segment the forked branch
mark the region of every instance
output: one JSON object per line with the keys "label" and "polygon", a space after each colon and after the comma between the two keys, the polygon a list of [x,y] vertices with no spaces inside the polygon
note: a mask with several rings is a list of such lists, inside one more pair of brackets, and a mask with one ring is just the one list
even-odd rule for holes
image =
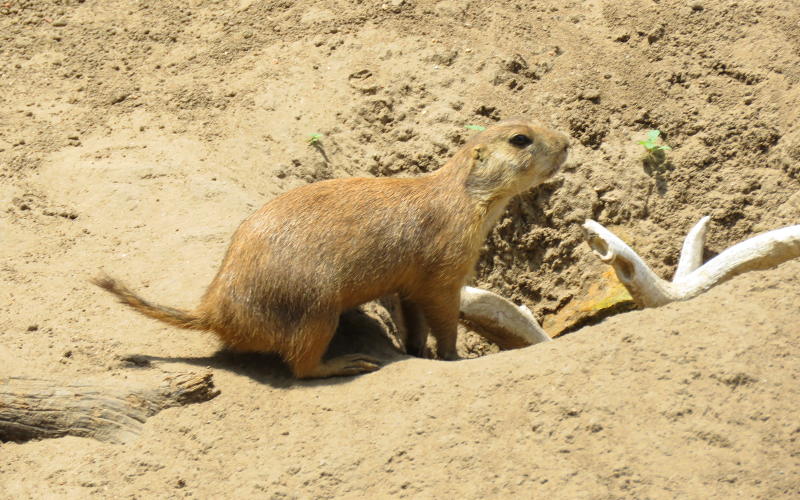
{"label": "forked branch", "polygon": [[619,279],[625,286],[635,301],[642,307],[657,307],[671,302],[685,300],[697,296],[716,285],[744,272],[766,269],[800,256],[800,225],[790,226],[761,234],[732,246],[702,265],[702,253],[707,225],[710,219],[705,216],[688,234],[684,242],[675,276],[671,282],[662,279],[656,275],[640,256],[619,238],[594,220],[587,220],[583,226],[587,241],[597,257],[614,268]]}

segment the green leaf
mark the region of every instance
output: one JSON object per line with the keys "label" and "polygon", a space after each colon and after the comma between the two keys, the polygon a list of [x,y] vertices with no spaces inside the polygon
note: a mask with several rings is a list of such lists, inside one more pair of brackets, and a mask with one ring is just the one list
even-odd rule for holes
{"label": "green leaf", "polygon": [[479,131],[483,131],[487,128],[486,127],[478,125],[467,125],[464,127],[471,130]]}
{"label": "green leaf", "polygon": [[646,140],[638,141],[638,144],[642,145],[647,151],[651,153],[654,151],[668,151],[672,149],[670,146],[663,144],[659,144],[659,138],[661,134],[660,130],[655,129],[651,129],[646,132]]}

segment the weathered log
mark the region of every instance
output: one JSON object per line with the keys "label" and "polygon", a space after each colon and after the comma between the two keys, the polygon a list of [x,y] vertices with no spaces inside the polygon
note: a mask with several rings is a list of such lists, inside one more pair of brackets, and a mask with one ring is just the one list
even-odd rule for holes
{"label": "weathered log", "polygon": [[144,422],[163,409],[207,401],[220,394],[214,387],[211,374],[182,373],[168,376],[156,387],[84,384],[60,385],[55,381],[23,378],[0,379],[0,440],[22,442],[34,439],[56,438],[68,435],[94,438],[99,440],[118,443],[125,442],[139,435]]}

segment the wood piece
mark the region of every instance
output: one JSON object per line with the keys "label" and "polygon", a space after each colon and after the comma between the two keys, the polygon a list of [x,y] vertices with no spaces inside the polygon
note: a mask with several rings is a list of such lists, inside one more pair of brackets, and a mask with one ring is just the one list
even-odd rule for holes
{"label": "wood piece", "polygon": [[[474,287],[464,286],[461,290],[459,310],[460,320],[463,324],[503,350],[516,349],[552,340],[539,324],[529,309],[523,305],[519,306],[495,293]],[[382,297],[380,304],[388,313],[388,318],[383,320],[389,332],[397,337],[403,345],[407,341],[407,331],[404,316],[401,311],[399,298],[395,295]]]}
{"label": "wood piece", "polygon": [[583,226],[587,241],[597,257],[613,267],[620,281],[624,284],[635,301],[642,307],[657,307],[671,302],[690,299],[739,274],[754,270],[768,269],[793,258],[800,257],[800,225],[790,226],[760,234],[730,247],[704,264],[700,265],[708,218],[703,218],[688,234],[683,247],[677,272],[673,280],[669,282],[658,277],[637,253],[610,231],[593,220],[587,220]]}
{"label": "wood piece", "polygon": [[145,421],[163,409],[207,401],[220,394],[214,387],[211,374],[182,373],[169,375],[157,387],[121,387],[124,383],[113,385],[80,384],[62,385],[55,381],[21,378],[0,379],[0,440],[22,442],[30,440],[60,437],[68,435],[93,438],[118,443],[125,442],[138,436]]}
{"label": "wood piece", "polygon": [[551,340],[538,323],[529,309],[523,305],[519,306],[495,293],[472,287],[466,286],[461,289],[460,311],[462,322],[488,340],[495,343],[502,349],[513,349],[520,348]]}
{"label": "wood piece", "polygon": [[677,268],[674,275],[673,280],[681,279],[688,275],[702,265],[703,251],[708,223],[709,223],[711,218],[705,215],[689,232],[684,241],[681,251]]}

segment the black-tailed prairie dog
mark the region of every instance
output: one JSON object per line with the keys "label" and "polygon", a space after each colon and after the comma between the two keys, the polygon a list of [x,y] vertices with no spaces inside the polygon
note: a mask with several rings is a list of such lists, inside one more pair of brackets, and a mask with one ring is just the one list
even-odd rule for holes
{"label": "black-tailed prairie dog", "polygon": [[287,362],[296,378],[309,378],[356,374],[379,369],[379,361],[365,355],[355,354],[322,360],[343,311],[383,296],[398,293],[408,328],[407,351],[418,355],[424,351],[426,333],[418,316],[424,317],[436,341],[438,358],[455,360],[460,289],[471,274],[487,234],[504,209],[510,198],[547,180],[567,158],[568,137],[524,120],[503,121],[474,136],[439,170],[413,178],[357,178],[328,180],[293,189],[270,201],[244,221],[236,231],[220,267],[197,308],[190,311],[151,304],[108,276],[94,279],[95,283],[144,315],[184,328],[214,331],[226,346],[237,351],[276,352]]}

